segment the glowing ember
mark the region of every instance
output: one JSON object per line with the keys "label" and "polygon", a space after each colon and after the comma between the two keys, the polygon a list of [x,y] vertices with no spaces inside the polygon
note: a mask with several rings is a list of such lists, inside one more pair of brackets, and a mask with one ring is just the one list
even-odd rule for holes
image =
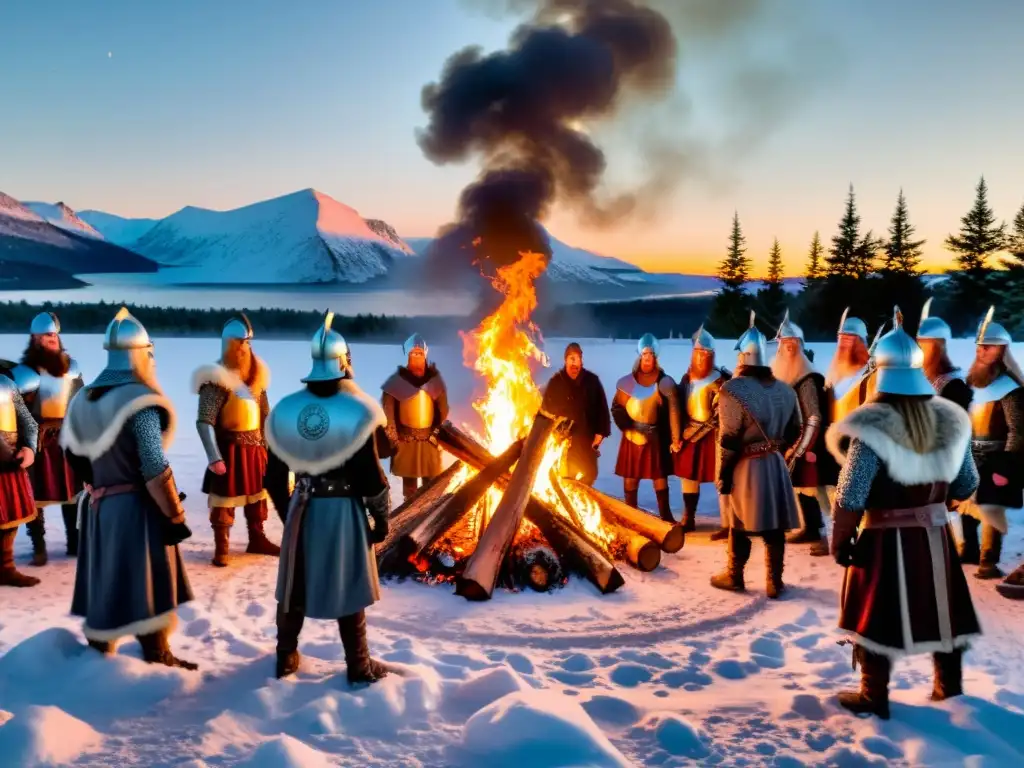
{"label": "glowing ember", "polygon": [[[544,271],[546,263],[541,253],[523,252],[518,262],[499,268],[492,284],[504,297],[502,304],[473,331],[463,335],[465,363],[481,375],[487,384],[486,394],[472,405],[482,418],[485,436],[475,435],[493,455],[499,455],[518,439],[526,436],[541,405],[542,395],[533,378],[530,365],[534,360],[547,368],[549,360],[536,343],[541,334],[530,318],[537,305],[534,282]],[[549,477],[551,470],[561,466],[569,444],[554,434],[549,440],[534,486],[534,493],[568,518]],[[600,510],[595,502],[579,493],[565,489],[587,533],[597,542],[607,547],[613,537],[601,524]],[[501,490],[491,488],[480,506],[478,523],[485,525],[501,497]],[[454,490],[473,474],[468,469],[452,478],[449,489]],[[532,525],[524,520],[519,535],[532,533]]]}

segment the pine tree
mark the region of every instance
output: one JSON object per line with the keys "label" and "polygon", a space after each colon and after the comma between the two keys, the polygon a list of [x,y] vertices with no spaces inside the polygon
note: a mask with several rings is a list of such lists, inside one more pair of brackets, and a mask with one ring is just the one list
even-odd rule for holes
{"label": "pine tree", "polygon": [[774,326],[780,323],[787,307],[786,295],[783,284],[783,269],[781,248],[777,238],[775,238],[769,254],[768,273],[765,286],[758,291],[758,312]]}
{"label": "pine tree", "polygon": [[874,235],[873,231],[868,231],[860,240],[855,247],[853,264],[851,270],[854,276],[860,279],[866,278],[875,270],[878,259],[878,253],[884,246],[884,241]]}
{"label": "pine tree", "polygon": [[953,300],[957,308],[957,316],[954,320],[954,331],[963,332],[976,324],[987,307],[995,299],[995,291],[989,283],[990,269],[986,263],[988,258],[1003,248],[1006,240],[1006,223],[996,224],[995,216],[987,200],[987,186],[983,176],[977,185],[975,199],[971,209],[961,218],[961,228],[958,234],[950,234],[945,241],[946,248],[956,254],[955,261],[958,269],[950,275],[950,286]]}
{"label": "pine tree", "polygon": [[819,231],[815,231],[810,248],[807,268],[805,278],[809,282],[821,279],[824,275],[823,263],[824,253],[824,249],[821,243]]}
{"label": "pine tree", "polygon": [[712,310],[711,322],[718,334],[729,337],[739,333],[746,327],[744,316],[749,310],[749,296],[744,286],[749,281],[750,261],[746,254],[745,242],[737,211],[734,215],[727,254],[719,266],[718,278],[723,285],[716,297]]}
{"label": "pine tree", "polygon": [[839,231],[832,239],[832,245],[827,258],[827,276],[832,277],[851,277],[856,276],[858,249],[862,242],[859,232],[859,228],[861,219],[857,211],[854,191],[851,183],[844,213],[839,225]]}
{"label": "pine tree", "polygon": [[927,241],[913,239],[915,229],[910,223],[905,197],[901,188],[889,228],[889,238],[884,245],[885,252],[883,270],[888,273],[897,273],[917,276],[921,274],[920,266],[922,254],[921,246]]}
{"label": "pine tree", "polygon": [[997,293],[1001,301],[1001,308],[1008,320],[1008,325],[1016,330],[1024,327],[1024,206],[1023,204],[1014,219],[1011,232],[1006,241],[1007,258],[1003,258],[1001,262],[1006,271],[1005,278],[1000,281],[1001,286]]}

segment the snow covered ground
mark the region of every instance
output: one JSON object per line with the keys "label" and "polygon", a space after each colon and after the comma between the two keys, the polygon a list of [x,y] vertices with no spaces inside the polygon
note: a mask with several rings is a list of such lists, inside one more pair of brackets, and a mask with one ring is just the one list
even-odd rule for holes
{"label": "snow covered ground", "polygon": [[[848,648],[837,646],[835,628],[841,570],[829,559],[813,559],[797,546],[787,551],[787,597],[766,601],[760,545],[748,565],[749,593],[739,596],[712,590],[707,580],[725,561],[722,548],[698,534],[653,573],[641,574],[623,565],[626,586],[605,598],[581,580],[549,595],[498,593],[489,604],[469,604],[443,587],[391,583],[369,615],[371,649],[401,671],[369,689],[352,689],[345,680],[342,649],[334,623],[308,621],[302,636],[303,668],[293,680],[273,680],[276,560],[244,555],[244,524],[234,530],[235,561],[227,570],[211,567],[212,539],[200,486],[204,461],[191,421],[197,401],[187,386],[194,366],[217,358],[218,342],[212,339],[158,340],[156,351],[163,385],[180,409],[181,428],[169,453],[195,535],[182,546],[197,600],[183,607],[173,648],[202,667],[195,673],[146,666],[134,641],[126,641],[112,661],[85,648],[78,621],[67,616],[75,567],[65,556],[59,511],[49,511],[50,566],[37,571],[45,583],[32,590],[3,589],[0,602],[0,765],[231,766],[607,766],[647,765],[1014,766],[1024,765],[1024,606],[1001,599],[990,584],[969,578],[985,634],[965,659],[967,696],[937,705],[930,702],[931,661],[927,656],[901,661],[893,672],[893,720],[858,719],[837,708],[834,691],[856,683]],[[292,390],[308,367],[308,344],[257,340],[255,348],[272,366],[271,402]],[[474,383],[456,346],[432,350],[449,383],[456,421],[475,423],[470,405]],[[633,343],[585,342],[585,361],[610,387],[633,361]],[[373,393],[400,359],[399,347],[355,345],[356,378]],[[69,335],[64,339],[90,380],[104,365],[100,338]],[[1002,564],[1012,567],[1024,554],[1021,519],[1015,513]],[[685,369],[689,343],[665,343],[662,362],[673,376]],[[617,434],[605,449],[599,488],[622,494],[612,470]],[[711,486],[700,501],[706,528],[718,515]],[[0,354],[17,356],[24,337],[0,336]],[[971,342],[958,342],[953,359],[965,365],[973,352]],[[557,365],[566,340],[549,340],[547,347]],[[731,344],[722,342],[720,361],[732,367]],[[819,367],[827,364],[830,346],[817,344]],[[18,534],[19,561],[27,558],[28,540]],[[652,506],[654,492],[644,487],[640,502]],[[282,531],[275,517],[268,528],[276,541]],[[673,507],[680,509],[679,487],[674,486]]]}

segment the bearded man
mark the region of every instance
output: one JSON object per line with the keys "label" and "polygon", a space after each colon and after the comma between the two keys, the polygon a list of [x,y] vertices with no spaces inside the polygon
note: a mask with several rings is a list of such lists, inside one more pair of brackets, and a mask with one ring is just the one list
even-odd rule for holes
{"label": "bearded man", "polygon": [[[850,316],[848,307],[841,318],[837,339],[837,347],[825,378],[825,404],[822,410],[828,422],[820,428],[825,431],[828,424],[837,423],[873,396],[876,390],[875,376],[870,367],[871,357],[867,337],[867,327],[863,320]],[[826,492],[818,494],[819,505],[831,509],[830,499],[833,495],[839,474],[839,465],[828,451],[815,454],[818,460],[817,472],[820,485]]]}
{"label": "bearded man", "polygon": [[798,443],[802,433],[801,415],[794,389],[775,378],[767,363],[766,339],[755,326],[755,314],[751,312],[749,327],[737,342],[738,359],[734,377],[723,385],[719,408],[719,432],[717,472],[723,522],[729,529],[727,569],[711,578],[711,585],[722,590],[745,591],[744,569],[751,552],[751,536],[761,537],[764,543],[767,575],[766,590],[769,598],[776,599],[785,591],[783,579],[786,533],[798,526],[797,504],[788,468],[782,455]]}
{"label": "bearded man", "polygon": [[[251,351],[253,329],[247,317],[241,313],[223,326],[221,359],[218,363],[202,366],[193,373],[193,390],[199,394],[197,429],[209,463],[201,490],[208,495],[209,517],[215,539],[214,566],[228,566],[230,530],[234,523],[236,507],[243,506],[248,530],[247,554],[279,556],[280,548],[267,539],[264,529],[268,511],[264,486],[267,458],[264,425],[270,410],[267,396],[270,374],[267,365]],[[283,520],[285,510],[277,510]]]}
{"label": "bearded man", "polygon": [[1008,531],[1006,509],[1024,506],[1024,375],[1011,353],[1012,338],[1003,326],[992,321],[994,306],[979,328],[976,340],[976,357],[967,376],[967,383],[973,388],[973,399],[969,409],[973,430],[972,448],[980,479],[976,494],[958,507],[962,514],[981,520],[981,534],[979,566],[974,576],[980,579],[1002,578],[1003,574],[998,565],[1001,556],[1003,535]]}
{"label": "bearded man", "polygon": [[611,408],[612,419],[623,432],[614,473],[623,478],[625,503],[638,508],[638,487],[641,479],[653,480],[660,515],[665,521],[674,522],[669,501],[668,476],[672,468],[671,454],[681,450],[681,418],[677,387],[673,379],[664,372],[658,363],[659,345],[657,339],[650,333],[642,335],[637,347],[637,357],[632,372],[618,380]]}
{"label": "bearded man", "polygon": [[965,410],[969,410],[973,394],[971,387],[967,384],[964,372],[953,364],[948,355],[947,346],[952,337],[951,329],[945,321],[938,317],[930,316],[929,311],[932,299],[929,298],[922,309],[921,318],[917,332],[916,339],[924,355],[923,370],[938,395],[955,403]]}
{"label": "bearded man", "polygon": [[38,427],[38,445],[33,446],[37,456],[29,472],[38,515],[26,525],[33,547],[33,565],[43,566],[48,560],[45,538],[44,507],[60,504],[66,535],[66,554],[73,557],[78,553],[77,499],[82,487],[59,444],[59,434],[70,400],[84,384],[77,364],[65,351],[60,337],[61,327],[58,317],[50,312],[42,312],[34,318],[30,327],[30,340],[19,364],[13,367],[11,374]]}
{"label": "bearded man", "polygon": [[77,564],[71,614],[84,618],[83,632],[91,648],[111,656],[118,640],[135,635],[147,663],[193,670],[198,666],[173,655],[168,640],[175,624],[177,607],[194,599],[178,545],[191,535],[173,473],[165,454],[173,437],[176,420],[173,403],[164,395],[157,380],[153,346],[145,327],[123,307],[107,327],[103,345],[109,354],[106,367],[70,404],[60,438],[72,461],[90,486],[89,500],[83,511],[81,552]]}
{"label": "bearded man", "polygon": [[[732,373],[715,365],[714,338],[701,325],[692,338],[693,347],[689,368],[680,380],[679,398],[685,413],[685,425],[682,431],[682,449],[674,455],[674,472],[680,478],[684,507],[683,531],[690,532],[696,530],[696,513],[702,483],[715,483],[715,470],[718,420],[717,415],[719,393],[724,382],[730,379]],[[724,528],[712,535],[715,540],[725,539],[729,532]]]}
{"label": "bearded man", "polygon": [[449,412],[446,385],[435,364],[428,361],[428,347],[424,338],[416,332],[404,342],[403,352],[408,360],[382,386],[381,405],[387,417],[386,433],[392,451],[391,474],[402,479],[404,500],[410,498],[424,480],[435,477],[441,472],[441,451],[436,437]]}
{"label": "bearded man", "polygon": [[811,556],[825,556],[829,554],[828,544],[823,532],[824,522],[819,497],[824,495],[818,475],[819,457],[825,455],[822,407],[826,400],[823,376],[815,370],[806,352],[803,330],[791,320],[787,311],[776,335],[778,350],[772,365],[772,372],[775,378],[795,389],[802,419],[802,431],[798,441],[785,455],[802,515],[802,528],[786,536],[789,543],[811,543]]}
{"label": "bearded man", "polygon": [[592,486],[598,475],[599,448],[605,438],[609,437],[611,424],[606,393],[597,375],[583,367],[583,351],[578,343],[572,342],[566,348],[564,354],[564,367],[552,376],[545,388],[541,408],[545,412],[568,419],[572,422],[569,445],[561,472],[564,477],[577,478],[584,484]]}

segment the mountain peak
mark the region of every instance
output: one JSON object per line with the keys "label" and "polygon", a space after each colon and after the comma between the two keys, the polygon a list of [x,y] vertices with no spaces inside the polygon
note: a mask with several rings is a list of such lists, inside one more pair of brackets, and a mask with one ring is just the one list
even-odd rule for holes
{"label": "mountain peak", "polygon": [[43,221],[43,218],[27,206],[16,199],[0,191],[0,214],[8,217],[37,222]]}
{"label": "mountain peak", "polygon": [[95,229],[79,217],[76,212],[62,201],[53,204],[42,202],[27,202],[23,204],[44,220],[55,226],[70,232],[87,236],[96,239],[103,239],[102,235]]}

